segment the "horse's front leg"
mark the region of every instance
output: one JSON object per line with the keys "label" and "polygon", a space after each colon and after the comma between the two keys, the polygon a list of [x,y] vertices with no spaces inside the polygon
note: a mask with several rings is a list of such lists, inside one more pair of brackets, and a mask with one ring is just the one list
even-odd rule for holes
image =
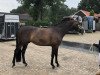
{"label": "horse's front leg", "polygon": [[16,50],[15,48],[14,53],[12,64],[13,63],[12,67],[16,66],[15,65],[15,60],[18,62],[22,61],[21,60],[21,46],[16,46]]}
{"label": "horse's front leg", "polygon": [[52,48],[51,59],[51,65],[54,70],[55,67],[53,63],[54,55],[54,50],[52,46]]}

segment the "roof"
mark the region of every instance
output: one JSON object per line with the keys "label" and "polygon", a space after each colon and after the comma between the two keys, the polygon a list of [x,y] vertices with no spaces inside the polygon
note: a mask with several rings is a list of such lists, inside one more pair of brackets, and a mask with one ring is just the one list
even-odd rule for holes
{"label": "roof", "polygon": [[0,16],[7,15],[19,15],[20,20],[32,20],[32,17],[28,14],[27,13],[23,14],[12,13],[0,12]]}
{"label": "roof", "polygon": [[15,15],[19,15],[16,13],[12,13],[0,12],[0,14],[6,14]]}
{"label": "roof", "polygon": [[[86,16],[90,16],[90,12],[88,11],[83,10],[79,10],[79,11],[74,14],[74,15],[78,15],[83,17]],[[100,14],[98,15],[97,13],[93,13],[95,14],[93,15],[97,17],[100,16]]]}
{"label": "roof", "polygon": [[[90,16],[90,12],[89,11],[81,10],[79,11],[83,12],[86,16]],[[94,13],[94,17],[95,16],[98,14]]]}
{"label": "roof", "polygon": [[83,12],[86,16],[90,16],[90,12],[82,10],[80,11]]}
{"label": "roof", "polygon": [[98,15],[95,15],[95,17],[99,17],[100,19],[100,14],[96,14]]}
{"label": "roof", "polygon": [[33,18],[28,14],[19,14],[20,20],[31,20]]}
{"label": "roof", "polygon": [[5,12],[4,12],[0,12],[0,14],[9,14]]}

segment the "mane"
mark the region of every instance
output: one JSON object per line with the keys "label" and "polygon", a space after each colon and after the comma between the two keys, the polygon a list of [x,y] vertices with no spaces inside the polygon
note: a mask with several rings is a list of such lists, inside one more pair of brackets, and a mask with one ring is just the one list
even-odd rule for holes
{"label": "mane", "polygon": [[64,17],[63,17],[61,21],[55,24],[52,24],[52,26],[59,26],[61,24],[65,23],[69,21],[74,20],[72,17],[68,16]]}
{"label": "mane", "polygon": [[[65,18],[63,19],[57,24],[53,27],[54,29],[60,33],[61,33],[62,37],[63,36],[70,30],[71,30],[72,27],[74,22],[75,22],[75,20],[70,18],[65,19],[67,18]],[[73,29],[72,28],[72,30],[73,30]]]}
{"label": "mane", "polygon": [[71,26],[73,25],[71,24],[75,21],[72,19],[68,19],[64,18],[66,19],[60,20],[62,21],[55,25],[55,26],[59,28],[63,28],[62,29],[67,27],[67,28]]}

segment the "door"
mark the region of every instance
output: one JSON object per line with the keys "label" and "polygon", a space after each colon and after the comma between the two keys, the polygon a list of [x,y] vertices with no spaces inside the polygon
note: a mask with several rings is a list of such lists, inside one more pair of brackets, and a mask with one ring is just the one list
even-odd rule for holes
{"label": "door", "polygon": [[10,38],[11,37],[10,35],[11,29],[10,31],[11,28],[10,23],[5,23],[5,28],[6,38]]}
{"label": "door", "polygon": [[15,37],[15,23],[11,23],[11,28],[10,31],[11,29],[10,33],[12,39],[13,38]]}
{"label": "door", "polygon": [[16,37],[16,33],[18,29],[19,23],[10,22],[6,22],[8,23],[5,23],[5,30],[6,38],[15,38]]}
{"label": "door", "polygon": [[11,23],[11,36],[12,38],[16,37],[16,32],[18,31],[19,23],[15,22],[17,23]]}
{"label": "door", "polygon": [[19,23],[15,23],[15,35],[16,33],[17,32],[19,27]]}

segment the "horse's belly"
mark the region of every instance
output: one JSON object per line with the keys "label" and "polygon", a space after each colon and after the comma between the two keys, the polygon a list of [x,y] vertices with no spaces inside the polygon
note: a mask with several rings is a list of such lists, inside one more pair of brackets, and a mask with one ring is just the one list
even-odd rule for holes
{"label": "horse's belly", "polygon": [[40,39],[38,40],[34,40],[33,43],[37,45],[44,46],[49,46],[50,45],[50,41],[48,40],[49,41]]}

